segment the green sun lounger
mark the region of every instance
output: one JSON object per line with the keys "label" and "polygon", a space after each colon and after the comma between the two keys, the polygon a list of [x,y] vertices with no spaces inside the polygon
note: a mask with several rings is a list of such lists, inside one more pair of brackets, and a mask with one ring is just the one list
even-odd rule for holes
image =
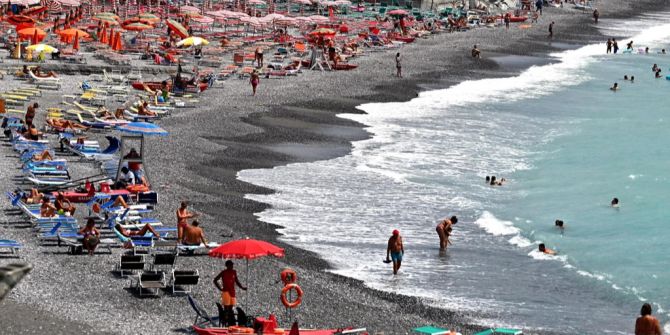
{"label": "green sun lounger", "polygon": [[503,334],[518,335],[522,335],[523,333],[522,331],[517,329],[500,328],[496,328],[494,329],[490,329],[474,334],[475,335],[490,335]]}
{"label": "green sun lounger", "polygon": [[419,334],[438,335],[443,335],[448,334],[451,332],[447,329],[439,328],[431,326],[424,326],[417,328],[413,329],[413,333]]}

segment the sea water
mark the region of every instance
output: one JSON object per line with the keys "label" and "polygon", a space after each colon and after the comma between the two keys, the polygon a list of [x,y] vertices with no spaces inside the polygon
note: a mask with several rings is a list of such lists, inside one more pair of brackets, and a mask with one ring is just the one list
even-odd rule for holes
{"label": "sea water", "polygon": [[[259,214],[260,219],[280,225],[284,241],[318,253],[333,265],[334,272],[363,280],[369,287],[423,298],[429,304],[461,311],[477,323],[550,330],[568,334],[630,334],[643,300],[652,302],[661,321],[667,325],[670,302],[670,270],[666,248],[670,232],[669,211],[670,161],[670,79],[655,79],[650,67],[656,63],[670,75],[670,55],[656,55],[670,36],[670,18],[659,14],[627,25],[637,46],[649,46],[653,53],[604,55],[604,45],[593,45],[556,54],[554,64],[531,68],[517,77],[464,82],[449,89],[425,92],[410,102],[362,105],[365,115],[343,115],[368,125],[373,138],[355,143],[351,155],[325,161],[295,164],[271,169],[241,171],[240,179],[278,190],[275,195],[247,197],[272,204],[273,208]],[[386,256],[386,242],[393,229],[400,229],[407,251],[398,277],[382,261]],[[441,217],[459,215],[448,252],[440,254],[435,227]],[[484,184],[487,174],[507,178],[505,186],[494,187]],[[538,242],[559,251],[558,256],[547,256],[536,251]],[[553,225],[556,218],[566,222],[563,233]],[[620,198],[620,209],[608,206],[612,197]],[[621,89],[615,93],[607,88],[617,81]],[[636,76],[633,83],[623,80],[623,75]],[[607,28],[621,35],[613,23]]]}

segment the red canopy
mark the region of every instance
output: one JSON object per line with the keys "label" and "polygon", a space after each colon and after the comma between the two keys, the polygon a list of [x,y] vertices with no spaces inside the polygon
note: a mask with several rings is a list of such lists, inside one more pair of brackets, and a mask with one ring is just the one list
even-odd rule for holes
{"label": "red canopy", "polygon": [[229,242],[209,251],[209,256],[212,257],[222,258],[253,259],[267,256],[284,257],[284,251],[285,250],[267,242],[253,239],[243,239]]}

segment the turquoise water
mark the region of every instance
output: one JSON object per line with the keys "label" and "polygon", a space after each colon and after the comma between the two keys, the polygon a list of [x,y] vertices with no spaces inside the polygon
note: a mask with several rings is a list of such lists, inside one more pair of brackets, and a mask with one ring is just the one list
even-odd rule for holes
{"label": "turquoise water", "polygon": [[[372,288],[421,297],[429,304],[463,312],[475,323],[550,330],[568,334],[630,334],[642,300],[652,301],[663,323],[667,325],[670,302],[669,271],[663,245],[670,236],[666,221],[668,151],[669,80],[653,78],[651,67],[654,62],[670,73],[670,55],[604,55],[605,45],[593,45],[555,55],[555,64],[532,68],[517,77],[464,82],[449,89],[425,92],[410,102],[362,105],[365,115],[343,115],[368,125],[373,138],[355,143],[352,154],[332,160],[240,172],[241,179],[278,190],[275,195],[247,197],[273,204],[273,208],[258,214],[261,220],[281,225],[284,241],[317,253],[332,264],[334,272],[360,279]],[[666,45],[670,34],[670,17],[657,15],[649,19],[626,23],[637,44],[659,50]],[[393,276],[381,261],[385,254],[386,240],[393,229],[399,229],[405,240],[407,253],[399,276]],[[439,254],[434,226],[441,218],[455,214],[460,217],[448,253]],[[493,174],[509,181],[503,188],[484,185],[484,176]],[[559,257],[549,257],[535,251],[540,241],[559,251]],[[556,219],[564,220],[567,227],[563,235],[553,227]],[[619,210],[608,207],[613,196],[622,200]],[[635,83],[623,82],[623,74],[636,76]],[[616,81],[622,88],[617,93],[607,89]]]}

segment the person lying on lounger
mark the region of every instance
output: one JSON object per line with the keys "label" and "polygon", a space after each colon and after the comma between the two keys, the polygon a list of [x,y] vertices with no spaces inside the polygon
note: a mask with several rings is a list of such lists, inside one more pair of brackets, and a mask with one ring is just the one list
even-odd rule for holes
{"label": "person lying on lounger", "polygon": [[54,159],[48,150],[44,150],[44,151],[38,154],[34,154],[32,157],[32,161],[49,161]]}
{"label": "person lying on lounger", "polygon": [[78,123],[72,121],[60,119],[47,119],[47,123],[54,128],[66,129],[69,128],[73,130],[77,130],[78,129],[82,130],[86,130],[90,127],[87,127]]}
{"label": "person lying on lounger", "polygon": [[153,112],[148,109],[148,103],[146,102],[142,103],[144,104],[139,105],[137,109],[138,111],[138,115],[151,116],[155,116],[158,114],[154,112]]}
{"label": "person lying on lounger", "polygon": [[42,204],[40,208],[40,216],[45,217],[52,217],[56,216],[57,209],[56,208],[51,202],[50,198],[47,197],[43,197],[42,202]]}
{"label": "person lying on lounger", "polygon": [[25,193],[20,191],[20,190],[15,193],[21,195],[21,201],[27,204],[37,204],[41,202],[43,197],[43,194],[38,191],[38,190],[34,188],[32,189],[31,189],[30,193]]}
{"label": "person lying on lounger", "polygon": [[161,237],[160,236],[151,225],[147,223],[139,230],[128,230],[123,228],[120,224],[115,224],[115,228],[119,233],[125,237],[131,238],[132,237],[140,237],[144,236],[147,232],[150,232],[157,238]]}

